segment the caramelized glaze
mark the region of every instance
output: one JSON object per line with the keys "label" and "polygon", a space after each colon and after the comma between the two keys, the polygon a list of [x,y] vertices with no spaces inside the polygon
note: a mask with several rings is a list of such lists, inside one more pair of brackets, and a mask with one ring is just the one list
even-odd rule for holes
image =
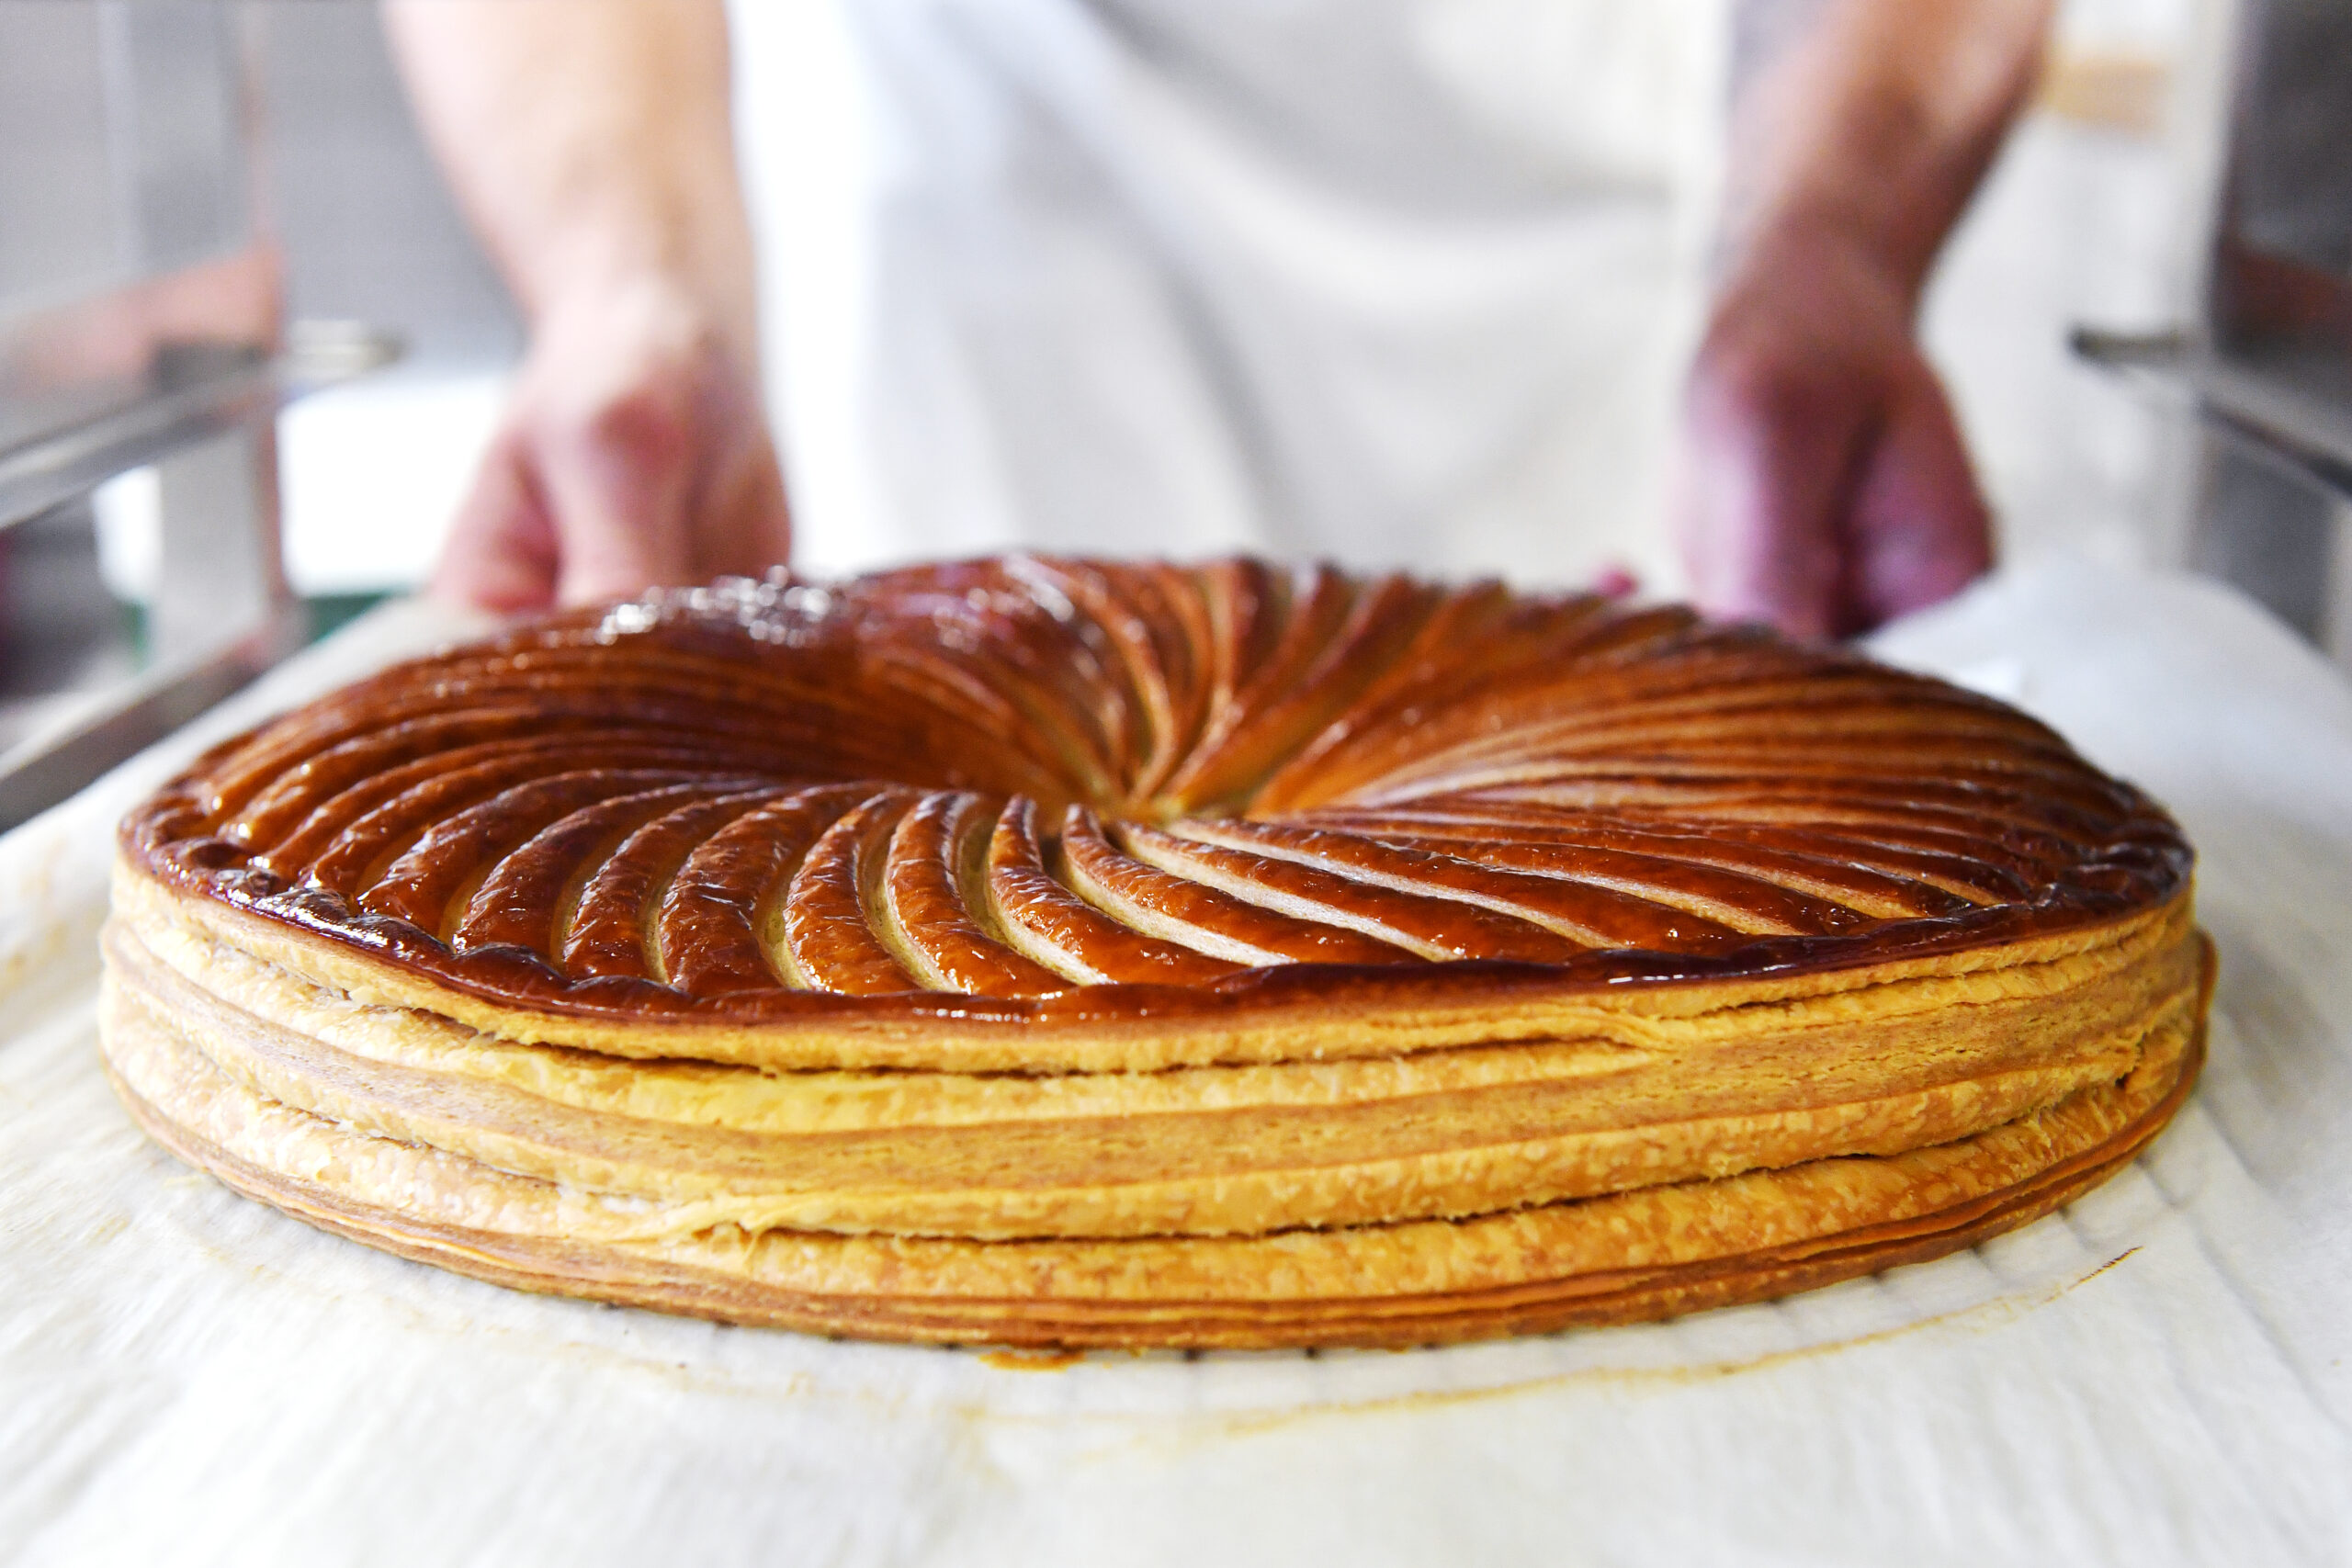
{"label": "caramelized glaze", "polygon": [[125,823],[130,860],[164,884],[369,952],[472,993],[543,1010],[762,1020],[837,1011],[1006,1020],[1142,1016],[1344,984],[1355,994],[1642,983],[1852,966],[2064,930],[2158,906],[2185,886],[2191,855],[2165,814],[2014,710],[1938,682],[1668,610],[1233,560],[1193,568],[1020,558],[910,569],[826,586],[736,580],[553,621],[398,667],[219,748]]}

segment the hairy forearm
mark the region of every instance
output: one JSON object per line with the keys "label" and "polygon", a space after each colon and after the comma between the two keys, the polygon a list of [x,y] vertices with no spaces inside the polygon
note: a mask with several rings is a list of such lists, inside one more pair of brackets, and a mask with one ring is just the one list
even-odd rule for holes
{"label": "hairy forearm", "polygon": [[748,357],[755,348],[753,276],[749,235],[737,183],[729,106],[727,24],[718,0],[386,0],[385,24],[427,135],[477,229],[535,322],[571,302],[655,277],[694,296],[735,351]]}
{"label": "hairy forearm", "polygon": [[1916,299],[1942,240],[1957,220],[2033,84],[2054,0],[1744,0],[1720,259],[1732,271],[1755,251],[1792,234],[1828,238],[1867,253],[1893,284]]}

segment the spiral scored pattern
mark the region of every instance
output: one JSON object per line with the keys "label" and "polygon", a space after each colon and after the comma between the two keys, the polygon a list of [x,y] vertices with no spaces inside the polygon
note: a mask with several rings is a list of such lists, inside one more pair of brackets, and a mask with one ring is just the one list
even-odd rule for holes
{"label": "spiral scored pattern", "polygon": [[1039,1003],[1106,984],[1223,990],[1243,971],[1301,964],[1392,968],[1477,959],[1592,978],[1717,975],[1843,963],[2109,917],[2176,892],[2188,860],[2170,820],[2025,716],[1936,682],[1652,610],[1232,562],[1195,570],[1023,560],[898,572],[831,588],[740,583],[657,598],[404,667],[220,751],[130,824],[132,852],[157,874],[400,959],[482,994],[547,1006],[776,1019],[938,992],[1008,1004],[961,1018],[1071,1013]]}
{"label": "spiral scored pattern", "polygon": [[126,821],[105,1032],[117,1082],[150,1130],[236,1185],[333,1228],[497,1279],[742,1318],[905,1337],[1079,1343],[1392,1342],[1638,1315],[1777,1292],[1955,1246],[2062,1201],[2153,1134],[2194,1073],[2202,963],[2186,902],[2190,854],[2168,818],[2021,714],[1940,683],[1666,610],[1230,561],[1195,568],[1020,558],[910,570],[829,585],[733,581],[559,620],[395,669],[220,748]]}

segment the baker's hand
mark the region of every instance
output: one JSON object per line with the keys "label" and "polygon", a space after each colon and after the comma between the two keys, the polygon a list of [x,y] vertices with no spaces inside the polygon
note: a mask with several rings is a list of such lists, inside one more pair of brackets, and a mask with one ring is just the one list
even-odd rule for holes
{"label": "baker's hand", "polygon": [[1697,607],[1718,617],[1765,621],[1801,637],[1848,637],[1950,596],[1989,567],[1989,522],[1950,403],[1913,335],[1913,299],[1861,247],[1825,235],[1774,238],[1754,249],[1733,269],[1717,295],[1687,389],[1674,516]]}
{"label": "baker's hand", "polygon": [[456,522],[433,581],[435,593],[503,612],[575,604],[635,594],[650,586],[697,582],[723,573],[755,575],[787,559],[789,522],[776,456],[764,423],[754,372],[688,293],[656,281],[638,281],[554,303],[541,313],[507,411]]}

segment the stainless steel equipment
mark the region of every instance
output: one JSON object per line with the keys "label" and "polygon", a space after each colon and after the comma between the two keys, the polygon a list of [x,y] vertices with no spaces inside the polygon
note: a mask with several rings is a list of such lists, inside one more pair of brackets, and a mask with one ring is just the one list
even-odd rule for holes
{"label": "stainless steel equipment", "polygon": [[258,193],[260,133],[254,33],[243,8],[218,0],[15,0],[0,9],[0,529],[59,515],[112,476],[152,464],[158,471],[164,526],[159,586],[148,614],[144,668],[108,689],[47,704],[31,735],[8,736],[0,758],[0,829],[25,819],[206,708],[300,644],[305,622],[284,578],[277,530],[276,413],[288,396],[388,358],[389,346],[362,333],[285,339],[280,261]]}
{"label": "stainless steel equipment", "polygon": [[2201,319],[2176,331],[2140,336],[2083,328],[2074,337],[2077,353],[2191,403],[2210,434],[2184,563],[2238,584],[2305,635],[2350,663],[2352,657],[2352,6],[2342,0],[2244,0],[2235,9],[2223,161],[2215,198]]}

